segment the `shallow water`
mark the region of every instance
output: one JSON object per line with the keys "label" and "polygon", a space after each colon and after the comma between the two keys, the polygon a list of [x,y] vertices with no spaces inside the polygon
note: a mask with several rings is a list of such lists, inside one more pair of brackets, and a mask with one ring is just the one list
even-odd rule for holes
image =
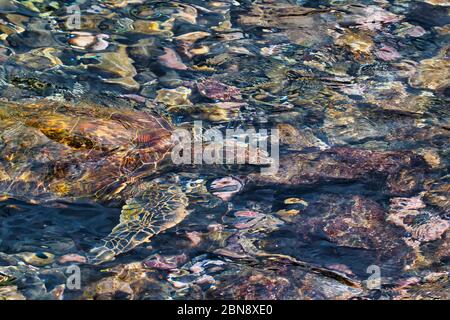
{"label": "shallow water", "polygon": [[[442,0],[400,1],[227,1],[37,1],[0,1],[0,81],[0,150],[0,257],[0,299],[448,299],[450,186],[448,172],[449,128],[449,2]],[[144,122],[146,113],[165,118],[177,127],[188,128],[201,119],[204,129],[278,129],[280,134],[279,171],[267,177],[256,166],[176,166],[161,162],[156,170],[145,167],[137,179],[134,170],[123,172],[116,162],[126,145],[153,154],[155,144],[151,137],[128,134]],[[127,199],[136,195],[132,188],[155,179],[162,185],[177,185],[187,194],[189,215],[175,226],[97,266],[85,258],[119,222],[121,207]],[[99,189],[116,195],[113,202],[91,196]],[[114,181],[130,181],[122,191]]]}

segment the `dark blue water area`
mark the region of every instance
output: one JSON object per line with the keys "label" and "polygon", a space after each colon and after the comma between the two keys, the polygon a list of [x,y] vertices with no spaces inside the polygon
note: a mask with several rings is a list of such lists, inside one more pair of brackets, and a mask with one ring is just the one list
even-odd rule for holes
{"label": "dark blue water area", "polygon": [[99,205],[68,203],[50,203],[43,205],[31,204],[16,200],[9,200],[1,203],[0,210],[1,221],[0,234],[1,241],[0,250],[6,252],[15,253],[25,251],[35,252],[49,250],[58,254],[87,250],[91,247],[93,242],[108,234],[119,221],[120,209],[103,207]]}

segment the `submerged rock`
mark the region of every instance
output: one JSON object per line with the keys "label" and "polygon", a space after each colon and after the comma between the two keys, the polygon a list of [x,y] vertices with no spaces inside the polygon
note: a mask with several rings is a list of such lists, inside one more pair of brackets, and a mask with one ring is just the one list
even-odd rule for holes
{"label": "submerged rock", "polygon": [[173,49],[168,48],[164,48],[165,54],[159,57],[158,60],[160,63],[166,67],[177,70],[187,70],[188,68],[182,61],[181,59]]}
{"label": "submerged rock", "polygon": [[450,6],[450,2],[447,0],[422,0],[425,2],[433,5],[446,6]]}
{"label": "submerged rock", "polygon": [[0,300],[26,300],[26,297],[18,291],[18,290],[17,286],[0,286]]}
{"label": "submerged rock", "polygon": [[118,8],[122,8],[127,6],[131,4],[141,4],[145,1],[141,0],[103,0],[102,2],[108,6]]}
{"label": "submerged rock", "polygon": [[207,292],[207,298],[212,299],[260,300],[295,299],[347,299],[354,298],[362,294],[362,289],[351,287],[331,278],[325,277],[319,274],[307,273],[294,266],[285,266],[274,264],[268,262],[259,266],[259,268],[252,268],[236,265],[227,267],[232,268],[233,272],[225,272],[217,274],[214,278],[223,285],[211,287]]}
{"label": "submerged rock", "polygon": [[393,290],[395,300],[449,300],[450,295],[447,289],[449,278],[448,272],[444,271],[438,272],[427,272],[419,278],[420,277],[411,277],[400,282]]}
{"label": "submerged rock", "polygon": [[284,1],[274,2],[267,3],[257,3],[251,6],[249,11],[239,16],[238,22],[245,26],[257,26],[267,28],[277,28],[281,30],[281,35],[283,35],[291,41],[297,44],[308,46],[324,42],[327,37],[327,27],[333,27],[329,21],[333,19],[333,14],[330,9],[321,9],[309,8],[283,3]]}
{"label": "submerged rock", "polygon": [[371,52],[374,44],[370,36],[365,33],[361,32],[353,32],[349,31],[344,34],[336,39],[336,44],[343,47],[347,48],[357,59],[361,59],[370,58]]}
{"label": "submerged rock", "polygon": [[32,265],[37,266],[45,266],[53,263],[54,261],[54,255],[50,253],[46,252],[30,253],[32,252],[23,252],[25,253],[20,253],[16,255],[19,257],[25,262]]}
{"label": "submerged rock", "polygon": [[125,46],[120,46],[116,52],[107,52],[99,53],[95,55],[87,54],[81,57],[87,59],[92,58],[99,61],[97,63],[88,65],[89,68],[96,69],[106,73],[108,75],[114,76],[101,79],[107,83],[118,84],[128,89],[133,90],[139,89],[139,83],[133,78],[138,74],[133,64],[133,60],[128,57],[127,51]]}
{"label": "submerged rock", "polygon": [[109,39],[109,35],[105,34],[100,34],[94,35],[90,33],[86,32],[72,32],[70,37],[68,41],[69,44],[78,49],[94,51],[102,51],[106,49],[109,45],[108,41],[105,39]]}
{"label": "submerged rock", "polygon": [[61,52],[54,48],[39,48],[37,49],[33,49],[26,53],[20,54],[15,55],[11,57],[11,60],[26,67],[37,70],[41,70],[41,71],[56,67],[59,67],[63,65],[63,63],[57,55]]}
{"label": "submerged rock", "polygon": [[98,300],[127,299],[131,300],[152,299],[167,299],[170,297],[167,286],[166,286],[158,280],[158,274],[145,268],[141,263],[129,263],[131,264],[117,266],[110,270],[108,270],[114,274],[104,278],[85,289],[83,295],[83,299],[89,300],[93,299]]}
{"label": "submerged rock", "polygon": [[86,263],[87,261],[85,257],[77,254],[67,254],[59,258],[58,262],[62,264],[75,262],[78,263]]}
{"label": "submerged rock", "polygon": [[241,100],[242,98],[240,90],[236,87],[227,85],[219,82],[219,81],[212,79],[207,79],[197,83],[197,88],[199,93],[205,97],[216,100],[226,101]]}
{"label": "submerged rock", "polygon": [[382,45],[375,53],[375,54],[378,58],[383,60],[386,61],[393,61],[398,59],[401,58],[401,54],[394,48],[386,45]]}
{"label": "submerged rock", "polygon": [[372,88],[370,93],[365,94],[367,101],[381,107],[384,111],[402,114],[419,115],[423,115],[431,105],[431,98],[426,95],[413,95],[407,92],[404,85],[400,82],[389,82]]}
{"label": "submerged rock", "polygon": [[432,181],[424,193],[424,199],[429,203],[439,208],[444,212],[448,212],[450,209],[450,183],[443,181]]}
{"label": "submerged rock", "polygon": [[242,182],[236,178],[230,177],[227,177],[215,180],[211,184],[211,193],[216,196],[225,201],[230,200],[234,194],[238,193],[242,190],[243,186]]}
{"label": "submerged rock", "polygon": [[[322,232],[330,241],[342,247],[357,248],[369,250],[376,250],[379,255],[386,255],[397,247],[402,244],[401,238],[396,235],[395,229],[389,226],[385,222],[385,212],[382,207],[375,202],[366,198],[357,195],[346,197],[325,194],[314,203],[310,203],[304,213],[296,218],[294,223],[304,236],[308,235],[312,236],[318,232]],[[311,213],[316,211],[316,215]]]}
{"label": "submerged rock", "polygon": [[[333,181],[353,181],[357,180],[367,182],[372,177],[377,177],[378,184],[386,178],[390,178],[391,183],[397,180],[401,185],[402,177],[397,175],[401,169],[416,168],[426,168],[423,158],[410,152],[383,152],[353,148],[331,148],[325,151],[306,154],[294,154],[280,159],[280,166],[277,175],[270,175],[260,176],[252,173],[249,177],[250,184],[265,185],[313,185],[320,182]],[[422,178],[420,170],[416,172],[412,171],[410,177],[417,184],[413,185],[419,188]],[[389,184],[384,189],[389,192]],[[406,194],[414,190],[405,190]],[[396,192],[396,190],[391,190],[391,192]]]}
{"label": "submerged rock", "polygon": [[327,144],[320,139],[314,135],[313,131],[309,128],[303,128],[300,130],[289,124],[278,124],[277,129],[279,130],[280,140],[281,143],[287,145],[289,149],[294,150],[301,150],[309,148],[316,148],[320,150],[325,150],[329,148]]}
{"label": "submerged rock", "polygon": [[440,56],[430,59],[426,59],[421,61],[417,68],[417,73],[413,76],[409,78],[409,81],[412,86],[420,88],[425,88],[433,90],[442,91],[446,90],[450,85],[450,62],[448,58],[444,56],[445,52],[444,50]]}
{"label": "submerged rock", "polygon": [[174,89],[162,89],[157,91],[157,95],[155,99],[155,103],[156,102],[162,103],[169,106],[191,105],[189,98],[191,94],[191,89],[184,87],[179,87]]}
{"label": "submerged rock", "polygon": [[150,257],[146,259],[143,263],[143,264],[146,268],[150,268],[164,270],[171,270],[176,269],[181,265],[185,263],[186,263],[187,259],[186,255],[182,254],[183,255],[169,256],[161,256],[157,254],[155,255]]}
{"label": "submerged rock", "polygon": [[378,30],[386,25],[400,21],[403,17],[400,15],[395,14],[379,6],[374,5],[364,6],[359,6],[357,5],[349,8],[354,16],[354,21],[358,24],[360,29],[374,30]]}
{"label": "submerged rock", "polygon": [[426,243],[440,240],[444,238],[443,242],[446,243],[445,235],[447,234],[450,227],[450,222],[441,218],[434,212],[426,208],[425,204],[422,200],[420,196],[409,198],[391,198],[391,202],[387,219],[390,222],[402,228],[407,232],[407,236],[403,238],[406,244],[412,248],[416,254],[415,259],[410,267],[428,266],[433,261],[442,259],[441,254],[434,254],[428,258],[423,254],[428,255],[423,249]]}

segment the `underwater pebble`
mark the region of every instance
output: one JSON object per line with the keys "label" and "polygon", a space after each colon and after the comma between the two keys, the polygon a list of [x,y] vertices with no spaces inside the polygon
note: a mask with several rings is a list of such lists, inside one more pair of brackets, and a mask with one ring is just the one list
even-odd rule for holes
{"label": "underwater pebble", "polygon": [[169,106],[188,105],[192,104],[189,100],[191,93],[191,89],[184,87],[180,87],[173,89],[161,89],[157,91],[157,97],[155,98],[155,102],[163,103]]}
{"label": "underwater pebble", "polygon": [[146,98],[142,96],[135,94],[124,94],[126,95],[122,95],[122,97],[135,101],[139,103],[144,103],[146,102]]}
{"label": "underwater pebble", "polygon": [[419,226],[413,228],[412,233],[412,238],[416,239],[422,242],[427,242],[434,241],[441,238],[444,233],[449,229],[450,225],[450,221],[446,220],[436,217],[432,217],[428,222]]}
{"label": "underwater pebble", "polygon": [[190,42],[192,43],[196,41],[204,38],[210,36],[210,33],[201,31],[195,31],[197,32],[192,32],[184,34],[174,37],[174,39],[182,41]]}
{"label": "underwater pebble", "polygon": [[34,266],[45,266],[53,263],[54,261],[55,256],[53,254],[46,252],[35,252],[37,253],[29,252],[23,252],[16,255],[19,256],[25,262]]}
{"label": "underwater pebble", "polygon": [[[413,87],[420,88],[427,88],[433,90],[444,90],[450,86],[450,61],[444,57],[439,56],[434,58],[422,60],[417,67],[417,71],[415,75],[414,75],[409,78],[409,82]],[[441,51],[441,55],[444,55],[445,53]]]}
{"label": "underwater pebble", "polygon": [[199,263],[194,264],[189,270],[194,273],[200,273],[204,271],[203,264],[203,262],[199,262]]}
{"label": "underwater pebble", "polygon": [[176,52],[172,49],[168,48],[164,48],[165,54],[163,55],[158,57],[158,61],[163,65],[169,68],[177,70],[187,70],[188,68],[182,61],[181,59]]}
{"label": "underwater pebble", "polygon": [[162,256],[158,254],[157,254],[152,257],[148,259],[143,262],[143,265],[148,268],[152,268],[164,270],[172,270],[178,268],[178,266],[186,262],[188,257],[184,254],[172,256]]}
{"label": "underwater pebble", "polygon": [[386,45],[382,45],[381,48],[376,51],[375,54],[377,57],[385,61],[393,61],[397,59],[401,58],[401,56],[395,48]]}
{"label": "underwater pebble", "polygon": [[350,276],[353,276],[354,274],[348,266],[343,264],[331,264],[326,266],[327,268],[341,272]]}
{"label": "underwater pebble", "polygon": [[254,222],[252,221],[245,223],[242,222],[234,224],[235,228],[240,229],[247,229],[251,228],[254,224]]}
{"label": "underwater pebble", "polygon": [[69,262],[86,263],[86,258],[80,255],[76,254],[68,254],[59,258],[58,262],[62,264]]}
{"label": "underwater pebble", "polygon": [[365,6],[362,12],[362,16],[354,20],[359,24],[361,29],[374,30],[380,30],[384,24],[389,24],[394,23],[400,21],[402,17],[386,10],[378,6],[373,5]]}
{"label": "underwater pebble", "polygon": [[197,284],[216,284],[216,280],[211,276],[209,275],[204,275],[195,280],[196,285]]}
{"label": "underwater pebble", "polygon": [[277,211],[277,214],[283,217],[291,217],[299,214],[300,212],[300,210],[293,209],[289,210],[286,210],[285,209]]}
{"label": "underwater pebble", "polygon": [[223,231],[225,227],[224,225],[220,224],[210,224],[210,226],[209,224],[207,228],[208,230],[208,231],[212,232],[216,232]]}
{"label": "underwater pebble", "polygon": [[223,178],[214,180],[211,184],[211,190],[212,194],[218,197],[224,201],[228,201],[236,194],[240,192],[243,188],[242,182],[232,177],[227,177]]}
{"label": "underwater pebble", "polygon": [[193,247],[194,246],[198,246],[198,245],[202,240],[202,234],[199,232],[195,232],[195,231],[193,232],[187,232],[186,234],[187,238],[191,241]]}
{"label": "underwater pebble", "polygon": [[421,282],[420,278],[416,277],[411,277],[406,279],[400,280],[398,283],[398,287],[395,289],[397,290],[412,286],[413,285],[415,285]]}
{"label": "underwater pebble", "polygon": [[427,33],[426,32],[421,26],[413,26],[405,31],[404,34],[414,37],[420,37]]}
{"label": "underwater pebble", "polygon": [[431,283],[439,281],[448,279],[449,278],[449,274],[446,272],[432,272],[424,277],[424,280],[427,282]]}
{"label": "underwater pebble", "polygon": [[238,211],[233,214],[237,217],[245,217],[252,218],[256,217],[261,216],[261,214],[257,212],[253,211]]}
{"label": "underwater pebble", "polygon": [[430,4],[434,5],[445,6],[450,6],[450,2],[447,0],[421,0],[423,1]]}
{"label": "underwater pebble", "polygon": [[197,83],[197,88],[200,94],[208,98],[216,100],[226,101],[237,100],[241,100],[242,98],[240,90],[236,87],[227,85],[213,79],[206,79],[201,82]]}
{"label": "underwater pebble", "polygon": [[71,38],[68,40],[69,44],[76,48],[81,49],[88,49],[92,51],[102,51],[108,48],[109,42],[105,39],[109,39],[109,35],[105,34],[100,34],[96,35],[86,32],[71,32]]}
{"label": "underwater pebble", "polygon": [[0,300],[27,300],[25,296],[21,293],[19,291],[17,287],[18,286],[0,286]]}
{"label": "underwater pebble", "polygon": [[287,198],[289,199],[285,199],[284,202],[286,204],[301,204],[305,206],[308,206],[308,204],[305,200],[298,198]]}

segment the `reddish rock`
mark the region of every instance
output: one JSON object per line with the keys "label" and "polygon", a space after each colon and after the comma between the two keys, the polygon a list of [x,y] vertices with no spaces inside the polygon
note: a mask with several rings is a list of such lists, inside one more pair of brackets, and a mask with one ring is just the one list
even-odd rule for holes
{"label": "reddish rock", "polygon": [[165,54],[159,57],[158,56],[158,61],[163,65],[169,68],[179,70],[187,70],[188,68],[182,61],[181,59],[176,52],[172,49],[168,48],[164,48]]}
{"label": "reddish rock", "polygon": [[227,85],[213,79],[207,79],[197,84],[197,88],[200,94],[205,97],[216,100],[226,101],[241,100],[242,98],[241,93],[239,88],[232,86]]}
{"label": "reddish rock", "polygon": [[185,254],[178,255],[174,256],[161,256],[157,253],[156,255],[149,259],[143,262],[143,265],[148,268],[152,268],[164,270],[170,270],[175,269],[180,265],[186,262],[187,258]]}
{"label": "reddish rock", "polygon": [[401,56],[399,52],[394,48],[386,45],[382,45],[382,46],[375,54],[377,57],[385,61],[393,61],[397,59],[401,58]]}
{"label": "reddish rock", "polygon": [[[335,147],[322,152],[316,152],[305,154],[292,154],[280,159],[280,164],[278,172],[271,176],[255,174],[249,175],[250,184],[263,185],[308,185],[331,181],[339,182],[344,181],[358,181],[367,182],[374,181],[378,184],[387,178],[388,184],[379,186],[386,188],[387,193],[406,193],[420,189],[422,182],[422,171],[426,170],[427,166],[423,158],[408,151],[374,151],[370,150],[344,147]],[[400,184],[405,183],[404,178],[409,182],[403,188]],[[403,175],[401,170],[406,170]]]}
{"label": "reddish rock", "polygon": [[193,247],[198,246],[198,245],[202,240],[202,234],[200,232],[196,232],[195,231],[191,232],[187,232],[186,235],[191,242]]}
{"label": "reddish rock", "polygon": [[62,264],[70,262],[82,263],[86,263],[86,258],[83,256],[76,254],[67,254],[63,256],[57,261]]}

